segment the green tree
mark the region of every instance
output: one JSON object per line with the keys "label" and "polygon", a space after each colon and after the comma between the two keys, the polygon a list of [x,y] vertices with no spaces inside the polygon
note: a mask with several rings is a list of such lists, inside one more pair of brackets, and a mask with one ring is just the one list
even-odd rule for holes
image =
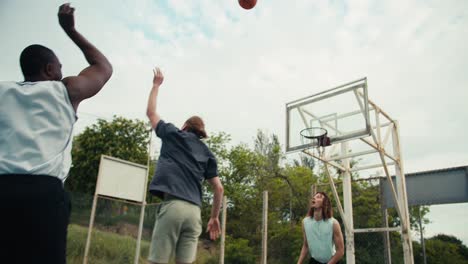
{"label": "green tree", "polygon": [[72,158],[73,164],[66,182],[66,188],[71,191],[89,194],[93,194],[95,190],[96,182],[101,155],[106,155],[145,165],[147,164],[149,131],[145,122],[138,120],[132,120],[121,117],[114,116],[113,121],[108,121],[100,118],[97,123],[85,128],[85,130],[74,138],[72,153]]}
{"label": "green tree", "polygon": [[441,234],[431,238],[426,241],[426,245],[427,263],[443,263],[464,264],[468,264],[468,256],[467,258],[468,249],[460,240],[455,237]]}
{"label": "green tree", "polygon": [[300,161],[294,161],[290,164],[285,162],[285,157],[276,135],[268,135],[264,132],[258,130],[256,138],[254,150],[259,158],[258,171],[256,183],[256,188],[262,191],[266,189],[269,193],[268,236],[268,250],[269,254],[268,259],[268,263],[290,263],[297,259],[303,242],[302,227],[302,220],[306,214],[308,209],[311,191],[311,185],[317,183],[318,177],[313,173],[314,163],[307,159],[303,159]]}
{"label": "green tree", "polygon": [[465,246],[461,240],[453,236],[443,234],[439,234],[429,239],[432,240],[438,240],[455,245],[457,247],[459,255],[461,255],[464,260],[468,263],[468,248],[466,245]]}
{"label": "green tree", "polygon": [[[410,227],[411,229],[416,231],[417,233],[424,232],[424,226],[422,225],[430,223],[430,220],[426,217],[429,212],[430,212],[430,208],[427,206],[419,205],[421,206],[413,206],[409,207],[409,213]],[[390,210],[389,208],[389,213],[391,216],[391,221],[390,221],[393,226],[399,226],[400,224],[400,219],[395,209],[391,208]]]}

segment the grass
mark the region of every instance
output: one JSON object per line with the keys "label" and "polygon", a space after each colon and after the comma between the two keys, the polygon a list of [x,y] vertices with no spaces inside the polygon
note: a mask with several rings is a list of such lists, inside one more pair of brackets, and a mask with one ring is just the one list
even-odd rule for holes
{"label": "grass", "polygon": [[[120,235],[101,231],[94,229],[91,240],[91,244],[88,259],[88,263],[97,264],[105,264],[109,263],[116,264],[126,264],[133,263],[134,261],[136,246],[136,241],[133,237]],[[77,225],[71,224],[68,229],[67,250],[67,264],[82,264],[83,260],[87,236],[88,228]],[[206,263],[214,257],[205,249],[199,246],[196,263]],[[139,263],[147,263],[146,260],[148,254],[150,243],[149,241],[142,240],[140,246],[140,258]]]}

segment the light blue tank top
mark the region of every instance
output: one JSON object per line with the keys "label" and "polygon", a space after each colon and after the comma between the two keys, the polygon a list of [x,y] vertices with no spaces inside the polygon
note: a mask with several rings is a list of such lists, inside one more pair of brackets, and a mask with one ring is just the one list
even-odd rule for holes
{"label": "light blue tank top", "polygon": [[22,174],[40,174],[54,176],[64,181],[71,166],[71,151],[73,126],[76,121],[76,115],[69,98],[67,89],[61,81],[42,81],[40,82],[0,82],[0,174]]}
{"label": "light blue tank top", "polygon": [[336,221],[333,217],[326,220],[317,221],[312,217],[306,217],[303,221],[304,230],[306,235],[307,242],[309,247],[309,252],[312,258],[318,261],[323,263],[327,263],[332,257],[335,253],[335,248],[333,240],[333,223]]}

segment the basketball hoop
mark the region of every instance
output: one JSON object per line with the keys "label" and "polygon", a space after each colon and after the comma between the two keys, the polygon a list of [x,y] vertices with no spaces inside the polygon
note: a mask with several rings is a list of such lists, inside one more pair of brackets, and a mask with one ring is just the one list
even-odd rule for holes
{"label": "basketball hoop", "polygon": [[309,145],[311,149],[312,148],[316,148],[318,151],[319,156],[322,157],[324,150],[324,148],[331,145],[330,140],[330,139],[327,135],[328,131],[324,128],[320,127],[309,127],[311,128],[306,128],[300,131],[303,146],[304,145]]}

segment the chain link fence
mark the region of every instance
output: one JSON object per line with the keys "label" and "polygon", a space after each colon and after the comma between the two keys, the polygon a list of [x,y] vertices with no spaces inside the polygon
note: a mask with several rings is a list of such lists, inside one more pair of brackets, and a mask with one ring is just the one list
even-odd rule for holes
{"label": "chain link fence", "polygon": [[[89,263],[133,263],[135,256],[136,242],[141,209],[141,205],[128,203],[122,201],[99,198],[97,203],[89,256]],[[294,196],[284,197],[282,204],[268,204],[267,264],[296,263],[300,253],[303,241],[301,221],[307,211],[305,204],[303,210],[294,212],[292,207]],[[397,225],[396,213],[392,210],[384,211],[381,205],[379,179],[373,179],[353,181],[353,224],[355,229],[378,228],[384,227],[386,222],[391,227]],[[354,237],[355,257],[356,263],[403,263],[403,254],[400,235],[396,230],[391,232],[355,232]],[[72,209],[69,232],[68,247],[68,263],[83,263],[84,254],[93,200],[93,196],[79,193],[71,193]],[[258,208],[258,213],[252,221],[257,222],[256,235],[257,241],[249,241],[244,239],[238,234],[232,234],[227,230],[225,263],[262,263],[262,201],[257,201],[254,206]],[[146,263],[156,212],[156,204],[146,205],[140,252],[140,263]],[[206,245],[201,238],[199,252],[199,257],[195,263],[219,263],[219,242]],[[325,191],[332,200],[334,211],[334,216],[341,224],[344,235],[344,228],[328,183],[316,184],[312,191]],[[340,194],[342,189],[342,183],[338,181],[334,184]],[[347,263],[345,255],[340,263]],[[230,221],[228,208],[227,223]],[[245,216],[246,222],[251,216]],[[308,196],[302,199],[308,200]]]}

